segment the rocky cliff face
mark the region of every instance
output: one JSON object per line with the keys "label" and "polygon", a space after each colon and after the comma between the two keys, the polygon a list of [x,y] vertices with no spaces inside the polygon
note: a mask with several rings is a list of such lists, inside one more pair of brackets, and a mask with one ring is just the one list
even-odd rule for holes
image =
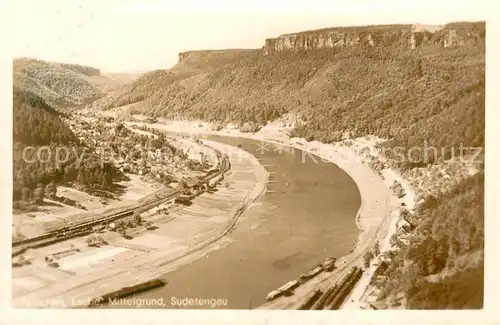
{"label": "rocky cliff face", "polygon": [[179,53],[178,54],[178,61],[180,62],[182,61],[189,56],[190,52],[181,52]]}
{"label": "rocky cliff face", "polygon": [[400,25],[367,26],[365,27],[347,27],[326,29],[282,35],[276,38],[266,39],[263,49],[264,56],[277,52],[290,51],[309,51],[315,49],[331,48],[349,46],[391,46],[395,45],[402,48],[415,49],[418,47],[428,45],[440,45],[446,47],[463,45],[467,42],[478,42],[481,37],[484,37],[484,23],[455,23],[442,26]]}

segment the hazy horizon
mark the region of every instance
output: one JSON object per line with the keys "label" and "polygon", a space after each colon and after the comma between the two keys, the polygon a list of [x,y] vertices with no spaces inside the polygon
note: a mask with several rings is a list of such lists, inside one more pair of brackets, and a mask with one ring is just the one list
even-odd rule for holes
{"label": "hazy horizon", "polygon": [[389,24],[408,24],[439,25],[459,21],[484,21],[484,6],[477,5],[478,1],[471,3],[459,3],[447,0],[438,2],[427,0],[416,3],[401,1],[380,1],[373,3],[366,0],[359,0],[346,2],[313,0],[265,2],[261,0],[238,4],[225,0],[205,2],[191,0],[180,3],[165,1],[110,0],[106,1],[88,0],[82,3],[75,2],[52,1],[52,6],[46,6],[41,2],[21,0],[8,5],[9,16],[6,20],[17,32],[11,48],[13,58],[26,57],[64,63],[74,63],[99,68],[104,73],[136,73],[169,68],[177,63],[179,52],[202,50],[238,48],[259,49],[264,45],[265,39],[300,31],[332,27]]}

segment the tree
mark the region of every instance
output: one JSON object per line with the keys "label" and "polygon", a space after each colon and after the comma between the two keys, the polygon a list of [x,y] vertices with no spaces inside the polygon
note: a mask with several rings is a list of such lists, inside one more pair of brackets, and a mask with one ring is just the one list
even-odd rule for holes
{"label": "tree", "polygon": [[121,131],[125,128],[123,124],[121,123],[117,123],[117,125],[115,127],[115,134],[120,134]]}
{"label": "tree", "polygon": [[419,268],[416,264],[411,261],[407,261],[403,267],[402,270],[402,283],[404,292],[408,295],[416,288],[416,284],[419,278],[419,274],[420,272]]}
{"label": "tree", "polygon": [[101,187],[102,189],[106,189],[108,186],[108,184],[107,177],[103,177],[101,181]]}
{"label": "tree", "polygon": [[128,235],[126,230],[125,228],[121,228],[117,231],[122,237],[126,237]]}
{"label": "tree", "polygon": [[378,241],[377,241],[374,246],[373,250],[373,254],[374,256],[378,256],[380,253],[380,246]]}
{"label": "tree", "polygon": [[114,224],[116,228],[116,229],[120,229],[124,227],[124,222],[121,220],[116,220],[114,223]]}
{"label": "tree", "polygon": [[363,260],[365,268],[368,268],[370,263],[373,258],[374,257],[372,252],[371,251],[367,251],[363,256]]}
{"label": "tree", "polygon": [[139,225],[141,223],[142,219],[141,215],[140,214],[136,212],[134,215],[133,220],[133,222],[137,225]]}
{"label": "tree", "polygon": [[137,225],[133,219],[129,219],[126,224],[126,227],[131,228],[135,228]]}
{"label": "tree", "polygon": [[33,194],[31,190],[32,189],[26,188],[28,187],[23,187],[22,190],[22,200],[25,202],[29,202],[31,199]]}
{"label": "tree", "polygon": [[39,204],[43,203],[43,200],[45,196],[45,186],[42,184],[38,184],[38,185],[34,192],[34,198],[36,203]]}
{"label": "tree", "polygon": [[78,173],[77,180],[78,183],[82,185],[87,185],[87,178],[85,174],[85,170],[84,169],[80,169]]}
{"label": "tree", "polygon": [[53,198],[57,197],[57,188],[54,182],[50,182],[46,187],[45,192],[46,190],[46,194],[50,197]]}
{"label": "tree", "polygon": [[187,189],[188,187],[187,181],[183,178],[182,177],[179,181],[179,186],[181,190]]}
{"label": "tree", "polygon": [[402,218],[407,221],[409,221],[409,219],[411,216],[410,212],[405,208],[406,209],[401,209],[400,214],[401,218]]}
{"label": "tree", "polygon": [[391,247],[394,246],[400,245],[399,244],[399,240],[397,234],[392,234],[394,235],[391,235],[390,239],[390,243]]}

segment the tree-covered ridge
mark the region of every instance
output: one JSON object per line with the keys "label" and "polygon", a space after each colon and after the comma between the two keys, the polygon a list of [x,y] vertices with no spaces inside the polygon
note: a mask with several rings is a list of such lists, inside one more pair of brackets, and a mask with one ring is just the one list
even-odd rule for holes
{"label": "tree-covered ridge", "polygon": [[[413,146],[422,147],[425,141],[431,146],[450,149],[459,145],[481,147],[484,141],[484,49],[478,48],[441,49],[440,53],[413,52],[403,53],[396,59],[388,57],[384,59],[355,59],[340,66],[331,77],[328,87],[332,95],[333,106],[310,103],[315,108],[304,111],[305,124],[297,127],[293,134],[325,142],[338,141],[345,131],[350,131],[354,137],[372,134],[392,140],[385,147],[402,147],[404,151]],[[320,95],[324,101],[328,100],[327,89],[320,89]]]}
{"label": "tree-covered ridge", "polygon": [[[280,52],[265,56],[259,51],[241,52],[239,57],[213,70],[192,73],[177,80],[170,79],[152,92],[136,92],[135,96],[142,94],[143,104],[135,108],[136,112],[149,114],[156,117],[198,119],[213,122],[236,122],[241,126],[251,124],[257,127],[287,112],[297,113],[301,121],[289,135],[329,143],[339,141],[347,133],[354,138],[372,134],[388,140],[379,147],[391,165],[400,169],[407,174],[417,167],[438,166],[443,159],[472,154],[476,149],[484,148],[485,108],[485,23],[453,23],[434,33],[426,32],[415,36],[428,38],[428,42],[439,44],[419,47],[411,51],[395,40],[392,46],[358,46],[300,52]],[[406,228],[408,243],[399,234],[393,238],[393,244],[400,246],[400,250],[392,253],[392,260],[385,274],[387,281],[380,285],[383,289],[382,297],[392,297],[404,292],[406,305],[411,308],[480,308],[482,304],[483,283],[484,211],[484,177],[482,173],[471,177],[469,172],[461,174],[466,179],[455,185],[441,188],[434,197],[427,197],[414,216],[405,215],[411,225]],[[142,85],[146,90],[160,85],[153,77]],[[479,36],[479,42],[460,42],[460,38],[469,35]],[[411,150],[411,148],[435,147],[438,151]],[[460,148],[473,148],[473,152],[459,152]],[[184,67],[180,64],[173,68],[182,72]],[[484,165],[477,164],[478,169],[484,169]],[[452,45],[443,48],[445,42]]]}
{"label": "tree-covered ridge", "polygon": [[406,243],[400,242],[396,235],[391,241],[395,245],[402,248],[393,254],[391,263],[385,273],[385,280],[381,285],[383,298],[403,292],[409,308],[424,309],[442,309],[481,308],[483,291],[484,211],[484,174],[480,173],[463,181],[449,192],[437,197],[431,197],[418,207],[414,215],[403,213],[409,224],[407,230],[411,232]]}
{"label": "tree-covered ridge", "polygon": [[14,82],[20,87],[41,97],[52,107],[56,107],[75,106],[89,103],[105,95],[100,91],[98,87],[88,80],[88,76],[97,76],[100,74],[98,69],[78,65],[68,64],[62,64],[27,58],[13,60]]}
{"label": "tree-covered ridge", "polygon": [[14,123],[13,132],[13,137],[14,143],[20,143],[26,145],[47,145],[52,143],[59,144],[77,144],[77,139],[70,129],[61,119],[61,114],[55,110],[50,106],[39,96],[30,92],[14,87],[13,92],[13,119]]}
{"label": "tree-covered ridge", "polygon": [[413,289],[414,291],[408,302],[408,306],[413,309],[479,309],[483,307],[484,279],[484,262],[482,259],[477,266],[460,271],[438,282],[426,282],[421,284]]}
{"label": "tree-covered ridge", "polygon": [[[355,137],[370,134],[393,140],[384,147],[408,149],[413,146],[422,146],[425,140],[429,146],[443,147],[444,158],[450,157],[452,147],[462,144],[466,147],[481,147],[484,141],[484,94],[485,52],[484,41],[479,45],[467,44],[456,47],[429,46],[410,51],[395,47],[359,47],[319,50],[307,52],[284,52],[266,56],[257,51],[240,52],[238,58],[223,65],[216,69],[187,77],[177,74],[178,80],[168,76],[172,71],[155,72],[159,77],[150,75],[131,87],[136,100],[145,99],[144,105],[137,106],[136,111],[158,117],[200,119],[210,121],[264,124],[286,112],[298,112],[304,121],[294,130],[292,135],[328,143],[339,140],[347,130]],[[409,168],[408,162],[402,162],[399,167]]]}
{"label": "tree-covered ridge", "polygon": [[246,55],[247,52],[257,53],[257,50],[244,50],[237,49],[233,50],[221,50],[191,51],[179,53],[179,63],[171,69],[167,70],[157,70],[146,73],[139,77],[132,83],[122,89],[118,95],[105,105],[105,109],[139,102],[149,98],[150,107],[156,107],[157,105],[155,98],[159,96],[167,89],[171,87],[176,87],[177,83],[183,86],[195,86],[213,71],[217,71],[222,67]]}
{"label": "tree-covered ridge", "polygon": [[76,72],[79,73],[89,76],[98,75],[100,75],[100,69],[95,68],[87,66],[85,66],[77,64],[71,64],[61,63],[60,66]]}
{"label": "tree-covered ridge", "polygon": [[[68,126],[62,121],[62,116],[37,95],[25,90],[15,87],[13,91],[13,193],[14,207],[20,209],[31,208],[41,203],[44,196],[54,192],[55,186],[65,184],[69,185],[73,184],[87,191],[114,191],[115,182],[121,180],[123,176],[121,172],[108,162],[101,163],[101,158],[94,152],[93,148],[83,146]],[[46,191],[47,187],[51,191]]]}

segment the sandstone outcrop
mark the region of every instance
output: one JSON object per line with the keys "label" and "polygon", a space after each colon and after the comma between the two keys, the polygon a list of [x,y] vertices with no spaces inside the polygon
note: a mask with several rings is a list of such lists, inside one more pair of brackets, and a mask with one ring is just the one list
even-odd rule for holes
{"label": "sandstone outcrop", "polygon": [[484,23],[454,23],[443,26],[403,25],[387,25],[356,27],[342,27],[325,29],[282,35],[276,38],[272,38],[266,39],[263,48],[263,54],[268,55],[276,52],[293,51],[308,51],[316,49],[335,48],[340,48],[346,46],[396,46],[409,49],[415,49],[422,46],[438,45],[444,47],[459,46],[463,45],[467,42],[478,42],[481,37],[484,37]]}

